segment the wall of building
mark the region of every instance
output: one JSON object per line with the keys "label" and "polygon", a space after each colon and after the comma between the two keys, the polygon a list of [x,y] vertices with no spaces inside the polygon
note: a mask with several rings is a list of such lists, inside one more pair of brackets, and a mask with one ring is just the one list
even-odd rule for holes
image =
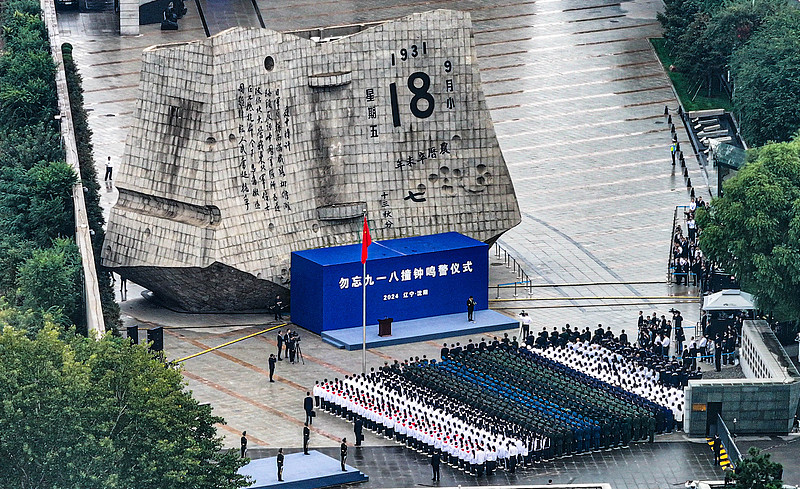
{"label": "wall of building", "polygon": [[708,403],[721,403],[721,415],[730,429],[734,429],[733,418],[737,420],[735,430],[737,434],[785,434],[791,429],[800,399],[800,377],[766,321],[745,321],[742,331],[742,344],[740,350],[741,365],[747,379],[690,381],[685,391],[686,407],[685,427],[690,436],[705,436],[709,413]]}

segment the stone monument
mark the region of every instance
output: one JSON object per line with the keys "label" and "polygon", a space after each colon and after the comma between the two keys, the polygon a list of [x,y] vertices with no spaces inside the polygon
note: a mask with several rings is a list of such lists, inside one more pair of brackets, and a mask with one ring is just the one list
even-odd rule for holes
{"label": "stone monument", "polygon": [[375,240],[455,231],[490,243],[521,220],[513,186],[482,93],[469,13],[437,10],[379,24],[336,39],[310,39],[264,29],[233,28],[201,41],[148,47],[144,52],[138,104],[117,177],[119,199],[111,212],[101,258],[104,265],[154,292],[162,300],[189,311],[257,310],[270,308],[279,294],[286,304],[290,286],[290,252],[359,242],[365,212]]}

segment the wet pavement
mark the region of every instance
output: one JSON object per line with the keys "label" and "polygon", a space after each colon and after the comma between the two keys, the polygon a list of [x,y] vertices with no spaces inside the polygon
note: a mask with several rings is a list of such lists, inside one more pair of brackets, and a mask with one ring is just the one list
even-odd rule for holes
{"label": "wet pavement", "polygon": [[[665,104],[676,110],[677,101],[647,39],[660,34],[655,18],[660,1],[569,0],[445,1],[255,1],[266,27],[284,31],[383,20],[441,7],[471,12],[484,92],[520,203],[523,221],[499,241],[536,285],[529,290],[509,286],[490,292],[493,307],[515,316],[523,307],[532,313],[534,331],[568,323],[577,326],[610,325],[615,332],[635,329],[637,310],[667,315],[670,308],[679,307],[688,326],[698,320],[698,305],[670,297],[691,295],[696,290],[664,283],[674,207],[690,201],[682,175],[670,164],[670,132],[663,114]],[[185,361],[187,386],[228,422],[219,428],[229,447],[238,446],[238,435],[246,428],[253,447],[264,447],[265,457],[278,447],[300,447],[303,418],[302,399],[315,380],[360,371],[361,353],[334,349],[312,334],[303,334],[304,365],[279,362],[274,384],[268,382],[266,358],[275,347],[273,332]],[[187,2],[188,12],[177,31],[161,32],[158,25],[142,26],[141,36],[120,38],[113,14],[60,12],[59,24],[81,70],[99,174],[107,155],[119,162],[137,102],[141,50],[149,45],[198,39],[205,35],[195,2]],[[717,478],[721,472],[714,468],[706,446],[673,434],[652,444],[558,460],[507,478],[506,473],[478,481],[445,467],[440,485],[609,481],[613,487],[676,487],[691,478]],[[168,326],[165,343],[168,359],[178,359],[279,323],[264,315],[188,315],[171,312],[144,300],[137,285],[130,283],[128,301],[121,303],[125,324]],[[364,447],[355,456],[356,466],[371,475],[370,487],[427,485],[427,463],[421,456],[368,433]],[[234,25],[261,25],[252,0],[201,0],[212,34]],[[440,343],[424,342],[369,350],[368,367],[412,356],[437,356]],[[314,425],[312,447],[334,451],[341,437],[352,434],[349,423],[321,413]],[[515,282],[517,274],[502,252],[490,256],[490,280],[493,285]],[[697,192],[709,197],[703,172],[694,159],[682,127],[677,129]],[[107,210],[118,196],[111,183],[102,196]]]}

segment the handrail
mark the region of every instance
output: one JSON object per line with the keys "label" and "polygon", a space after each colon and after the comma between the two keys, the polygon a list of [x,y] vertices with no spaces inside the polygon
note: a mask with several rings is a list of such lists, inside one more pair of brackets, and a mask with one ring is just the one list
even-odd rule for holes
{"label": "handrail", "polygon": [[83,277],[87,329],[90,337],[98,339],[105,331],[97,274],[84,196],[84,190],[81,178],[80,167],[66,77],[55,9],[54,0],[40,0],[40,5],[43,15],[43,20],[48,32],[51,53],[55,66],[55,77],[61,121],[60,128],[66,162],[75,172],[78,178],[72,189],[75,224],[75,239],[81,258]]}
{"label": "handrail", "polygon": [[718,420],[718,426],[717,433],[720,437],[720,441],[725,448],[733,468],[742,460],[742,456],[728,428],[720,414],[717,414]]}

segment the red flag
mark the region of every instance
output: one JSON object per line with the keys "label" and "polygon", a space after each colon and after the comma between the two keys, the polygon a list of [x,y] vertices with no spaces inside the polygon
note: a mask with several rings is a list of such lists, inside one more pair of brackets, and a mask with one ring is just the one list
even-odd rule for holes
{"label": "red flag", "polygon": [[366,218],[364,215],[363,233],[362,242],[362,251],[361,260],[362,264],[366,263],[368,255],[368,248],[372,242]]}

